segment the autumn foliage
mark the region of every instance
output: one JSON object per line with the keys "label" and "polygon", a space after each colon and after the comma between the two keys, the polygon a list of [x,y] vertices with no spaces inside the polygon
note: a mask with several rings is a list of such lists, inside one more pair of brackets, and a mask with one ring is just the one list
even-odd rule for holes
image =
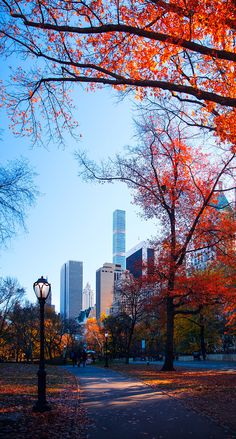
{"label": "autumn foliage", "polygon": [[[98,165],[87,158],[84,153],[77,153],[81,176],[87,180],[95,180],[112,182],[118,180],[126,184],[132,192],[134,203],[142,209],[144,217],[158,220],[159,230],[158,237],[153,243],[156,249],[156,260],[153,274],[150,278],[155,294],[155,299],[166,306],[167,344],[166,361],[170,370],[173,366],[173,349],[174,317],[178,314],[194,314],[199,312],[204,305],[217,302],[230,304],[232,313],[234,304],[231,302],[235,283],[235,270],[231,269],[229,276],[222,267],[232,267],[235,262],[235,250],[234,246],[235,228],[234,210],[220,189],[221,180],[227,181],[226,191],[231,190],[234,184],[235,156],[234,152],[227,152],[213,160],[204,147],[191,145],[191,137],[187,139],[181,123],[176,124],[176,119],[169,117],[168,112],[157,118],[150,116],[139,123],[139,142],[138,146],[127,148],[125,156],[119,155]],[[190,260],[192,255],[202,251],[205,256],[208,251],[213,252],[213,259],[208,258],[205,270],[196,271],[194,264]]]}
{"label": "autumn foliage", "polygon": [[[2,19],[0,31],[1,41],[1,54],[8,56],[15,52],[22,55],[23,60],[27,60],[12,78],[13,88],[3,88],[3,99],[8,105],[14,121],[21,133],[30,134],[33,130],[36,141],[43,127],[37,124],[37,110],[38,106],[46,118],[46,126],[50,127],[50,116],[55,120],[54,132],[58,137],[65,128],[72,129],[74,124],[69,114],[68,89],[76,83],[86,83],[90,89],[107,84],[121,91],[131,88],[135,91],[136,97],[141,99],[148,95],[159,99],[164,96],[170,110],[182,103],[181,117],[187,122],[214,132],[220,141],[227,142],[235,148],[235,69],[236,55],[235,42],[236,12],[235,1],[214,0],[210,2],[206,0],[173,0],[169,2],[162,0],[84,1],[84,2],[41,0],[32,2],[19,0],[5,0],[0,2]],[[14,85],[21,85],[20,89]]]}

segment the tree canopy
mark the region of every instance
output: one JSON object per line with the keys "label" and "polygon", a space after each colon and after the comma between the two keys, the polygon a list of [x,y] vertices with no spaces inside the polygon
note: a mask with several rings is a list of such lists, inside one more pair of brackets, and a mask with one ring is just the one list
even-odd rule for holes
{"label": "tree canopy", "polygon": [[215,249],[217,257],[223,258],[225,265],[235,263],[235,252],[232,248],[235,234],[235,223],[233,210],[220,213],[217,208],[221,191],[219,185],[220,181],[225,179],[229,182],[228,190],[235,168],[235,153],[229,151],[213,161],[200,147],[196,148],[190,146],[184,136],[185,130],[182,129],[182,123],[176,124],[175,118],[169,118],[167,112],[166,117],[156,119],[152,117],[146,118],[139,125],[139,143],[134,147],[127,148],[125,155],[118,154],[114,159],[110,158],[99,165],[88,159],[84,153],[78,153],[77,158],[80,165],[80,174],[87,180],[97,180],[101,182],[109,182],[120,181],[125,183],[132,191],[134,203],[140,206],[146,218],[153,218],[158,219],[161,226],[161,231],[157,245],[158,257],[155,266],[156,281],[158,285],[157,296],[166,303],[167,339],[167,348],[164,368],[170,370],[173,366],[173,344],[174,316],[178,314],[186,314],[197,313],[203,305],[219,299],[222,295],[230,300],[233,275],[227,278],[223,272],[213,272],[210,263],[210,272],[191,276],[187,269],[187,256],[197,250]]}
{"label": "tree canopy", "polygon": [[[40,108],[45,120],[49,136],[55,134],[60,137],[64,128],[73,129],[75,125],[71,118],[68,90],[75,83],[86,83],[91,90],[96,86],[107,84],[123,91],[134,89],[138,97],[142,98],[148,94],[157,98],[164,96],[173,106],[175,101],[184,104],[184,113],[188,122],[213,130],[222,141],[227,141],[235,147],[236,134],[234,121],[236,104],[235,91],[235,73],[236,51],[235,37],[236,21],[236,9],[234,0],[179,0],[166,1],[162,0],[104,0],[75,2],[71,0],[54,1],[50,0],[25,1],[21,0],[0,0],[1,12],[0,30],[2,55],[7,56],[17,52],[23,60],[22,68],[17,70],[11,79],[13,87],[3,87],[3,99],[7,104],[16,126],[16,131],[25,134],[34,134],[35,141],[39,137],[42,127],[37,121],[37,108]],[[54,122],[54,129],[50,132],[52,118]]]}

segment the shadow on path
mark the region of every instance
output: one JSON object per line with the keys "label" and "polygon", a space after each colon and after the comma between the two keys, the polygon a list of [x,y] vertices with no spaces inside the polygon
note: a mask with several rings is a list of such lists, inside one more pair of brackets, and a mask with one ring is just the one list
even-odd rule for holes
{"label": "shadow on path", "polygon": [[87,366],[83,368],[67,366],[67,369],[78,377],[80,383],[82,394],[82,402],[87,410],[91,423],[88,434],[88,439],[186,439],[227,439],[235,437],[211,420],[185,407],[177,400],[160,391],[155,391],[146,385],[136,380],[109,369],[105,369],[92,366]]}

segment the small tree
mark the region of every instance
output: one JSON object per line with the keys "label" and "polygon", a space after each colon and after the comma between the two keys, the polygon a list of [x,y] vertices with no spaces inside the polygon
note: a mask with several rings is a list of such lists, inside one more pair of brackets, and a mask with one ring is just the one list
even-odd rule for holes
{"label": "small tree", "polygon": [[24,299],[25,291],[23,287],[21,287],[17,279],[9,277],[4,278],[0,278],[0,337],[3,331],[6,321],[9,316],[10,312],[14,309],[15,305],[20,303]]}
{"label": "small tree", "polygon": [[103,354],[104,346],[104,331],[95,318],[92,317],[87,319],[85,326],[85,336],[86,342],[90,349],[91,349],[97,352],[102,355]]}
{"label": "small tree", "polygon": [[148,287],[147,281],[147,277],[143,275],[135,279],[131,274],[127,272],[119,281],[117,284],[117,292],[119,304],[120,313],[129,317],[129,321],[127,337],[126,352],[126,363],[129,363],[130,350],[135,328],[138,322],[140,322],[144,316],[146,308],[150,300],[152,293]]}
{"label": "small tree", "polygon": [[45,320],[45,349],[47,357],[51,360],[53,358],[57,355],[57,356],[62,354],[62,350],[61,347],[62,343],[63,327],[63,323],[59,315],[55,313],[55,311],[46,305]]}
{"label": "small tree", "polygon": [[37,356],[39,352],[38,333],[39,332],[37,323],[38,319],[38,311],[37,306],[27,303],[23,306],[22,304],[16,303],[14,307],[9,315],[8,326],[8,345],[11,350],[15,353],[15,360],[18,361],[25,358],[27,362],[33,360],[33,357]]}
{"label": "small tree", "polygon": [[64,341],[66,341],[67,342],[66,347],[68,349],[74,349],[74,347],[77,343],[76,339],[77,340],[81,335],[81,331],[82,333],[81,327],[76,320],[71,318],[72,319],[67,319],[63,321],[62,331],[64,335]]}
{"label": "small tree", "polygon": [[110,315],[103,320],[103,324],[105,329],[109,332],[109,347],[111,351],[112,357],[114,358],[118,356],[126,356],[127,351],[127,347],[129,336],[131,324],[131,320],[130,316],[120,310],[119,312],[114,315]]}

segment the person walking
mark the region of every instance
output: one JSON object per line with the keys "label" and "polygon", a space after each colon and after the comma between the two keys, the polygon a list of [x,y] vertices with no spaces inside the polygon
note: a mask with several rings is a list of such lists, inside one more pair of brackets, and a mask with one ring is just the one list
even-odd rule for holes
{"label": "person walking", "polygon": [[83,350],[82,355],[82,359],[83,367],[85,367],[87,358],[87,354],[86,350]]}
{"label": "person walking", "polygon": [[77,364],[77,355],[75,351],[71,351],[70,358],[71,358],[73,367]]}

